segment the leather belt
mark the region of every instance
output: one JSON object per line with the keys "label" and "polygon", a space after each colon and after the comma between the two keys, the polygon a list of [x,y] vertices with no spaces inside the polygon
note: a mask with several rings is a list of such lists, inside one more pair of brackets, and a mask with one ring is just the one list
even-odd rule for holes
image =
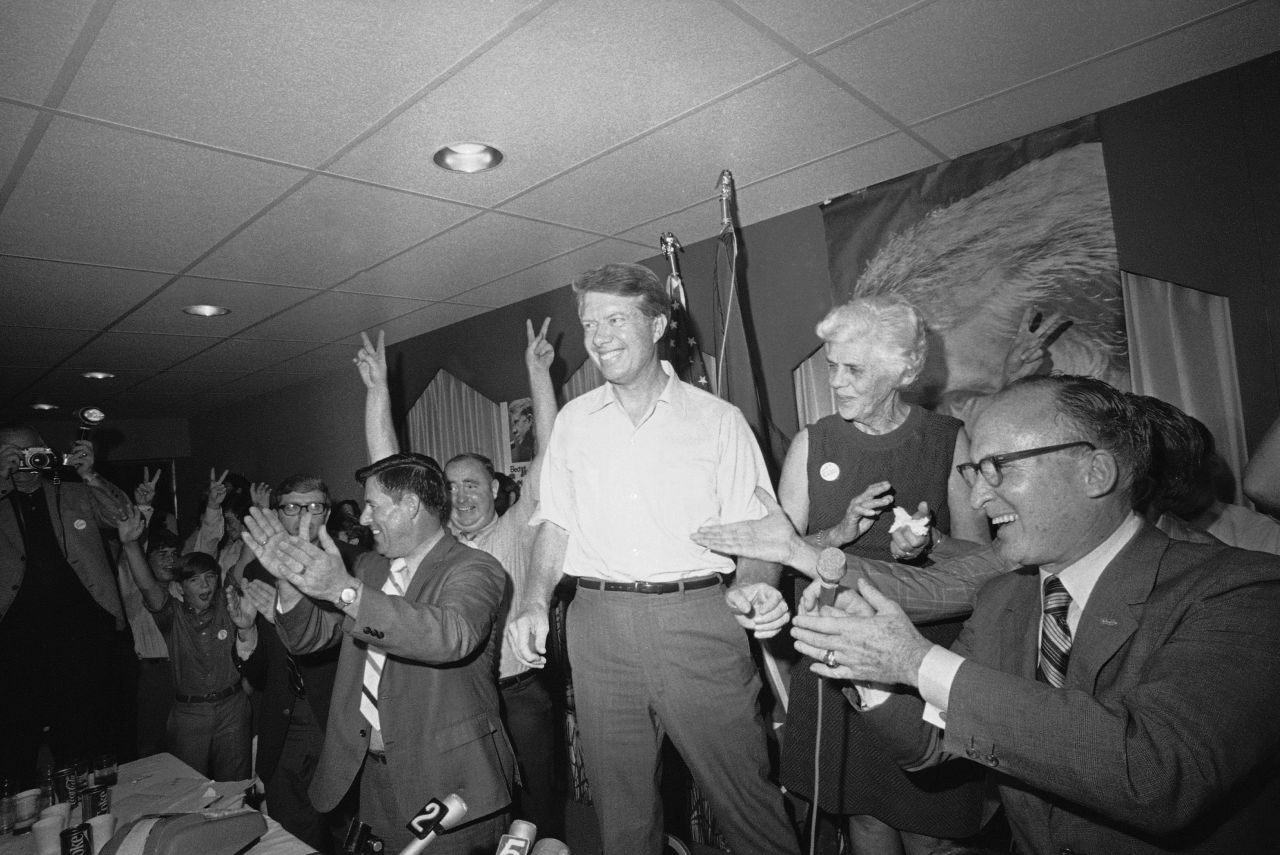
{"label": "leather belt", "polygon": [[190,695],[176,694],[175,697],[178,702],[185,703],[210,703],[222,700],[230,697],[242,689],[239,682],[220,691],[207,693],[202,695]]}
{"label": "leather belt", "polygon": [[536,678],[539,672],[538,669],[529,669],[519,674],[499,679],[498,684],[499,688],[503,690],[517,686]]}
{"label": "leather belt", "polygon": [[615,582],[586,577],[577,577],[577,583],[579,587],[610,592],[623,592],[647,594],[662,594],[692,591],[722,584],[722,578],[718,573],[709,576],[673,582]]}

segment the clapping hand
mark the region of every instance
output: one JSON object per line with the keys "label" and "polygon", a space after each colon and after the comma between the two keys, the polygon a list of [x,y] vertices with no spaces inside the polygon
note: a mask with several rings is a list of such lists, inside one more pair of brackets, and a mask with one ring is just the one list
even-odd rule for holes
{"label": "clapping hand", "polygon": [[228,610],[234,624],[241,630],[247,630],[253,625],[258,612],[254,601],[243,595],[239,586],[229,581],[225,588],[225,593]]}
{"label": "clapping hand", "polygon": [[882,481],[871,484],[851,500],[846,510],[843,520],[834,527],[833,536],[830,542],[834,545],[843,545],[853,541],[860,537],[870,529],[882,512],[893,504],[892,488],[890,482]]}
{"label": "clapping hand", "polygon": [[[896,560],[903,560],[908,561],[916,559],[930,548],[932,541],[932,530],[926,526],[923,534],[918,534],[908,525],[903,525],[891,532],[890,554]],[[916,520],[927,520],[931,519],[931,513],[927,502],[921,501],[911,519]]]}
{"label": "clapping hand", "polygon": [[302,593],[314,599],[336,603],[342,590],[356,581],[347,573],[345,564],[335,544],[323,525],[318,529],[319,545],[311,543],[311,526],[316,523],[310,510],[304,510],[300,518],[298,535],[288,535],[276,514],[254,506],[244,520],[246,530],[241,536],[264,568],[275,577],[294,586]]}

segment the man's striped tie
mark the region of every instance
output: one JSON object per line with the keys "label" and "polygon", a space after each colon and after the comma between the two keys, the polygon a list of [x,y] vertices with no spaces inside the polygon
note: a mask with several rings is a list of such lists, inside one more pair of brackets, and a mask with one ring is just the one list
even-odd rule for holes
{"label": "man's striped tie", "polygon": [[[375,730],[381,730],[378,702],[379,683],[387,655],[371,646],[367,650],[360,705],[360,711]],[[390,566],[388,576],[381,590],[385,594],[403,597],[406,589],[403,580],[403,575],[407,569],[406,562],[401,558],[396,558]]]}
{"label": "man's striped tie", "polygon": [[1044,589],[1041,644],[1037,672],[1037,678],[1057,688],[1063,687],[1069,662],[1072,639],[1067,619],[1067,614],[1072,598],[1055,574],[1045,580]]}

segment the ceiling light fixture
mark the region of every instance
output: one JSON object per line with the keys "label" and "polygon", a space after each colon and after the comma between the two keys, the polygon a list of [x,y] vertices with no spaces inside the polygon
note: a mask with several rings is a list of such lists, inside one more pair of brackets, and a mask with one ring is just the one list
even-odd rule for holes
{"label": "ceiling light fixture", "polygon": [[464,173],[474,173],[494,169],[502,163],[504,156],[502,152],[491,146],[479,143],[456,143],[444,147],[435,153],[433,159],[436,165],[448,171]]}
{"label": "ceiling light fixture", "polygon": [[58,408],[58,405],[47,403],[33,403],[30,408],[40,411],[50,411]]}
{"label": "ceiling light fixture", "polygon": [[113,373],[101,371],[86,371],[81,376],[88,379],[101,380],[113,379],[115,376]]}
{"label": "ceiling light fixture", "polygon": [[231,310],[225,307],[205,304],[199,304],[183,307],[182,312],[192,315],[209,318],[229,314]]}

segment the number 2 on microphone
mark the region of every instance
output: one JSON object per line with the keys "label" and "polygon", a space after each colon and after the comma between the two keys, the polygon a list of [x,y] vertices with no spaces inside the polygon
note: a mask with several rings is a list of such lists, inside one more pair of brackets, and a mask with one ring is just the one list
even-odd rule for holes
{"label": "number 2 on microphone", "polygon": [[420,840],[425,838],[445,817],[448,813],[448,807],[441,801],[433,798],[423,806],[407,825],[410,831]]}

